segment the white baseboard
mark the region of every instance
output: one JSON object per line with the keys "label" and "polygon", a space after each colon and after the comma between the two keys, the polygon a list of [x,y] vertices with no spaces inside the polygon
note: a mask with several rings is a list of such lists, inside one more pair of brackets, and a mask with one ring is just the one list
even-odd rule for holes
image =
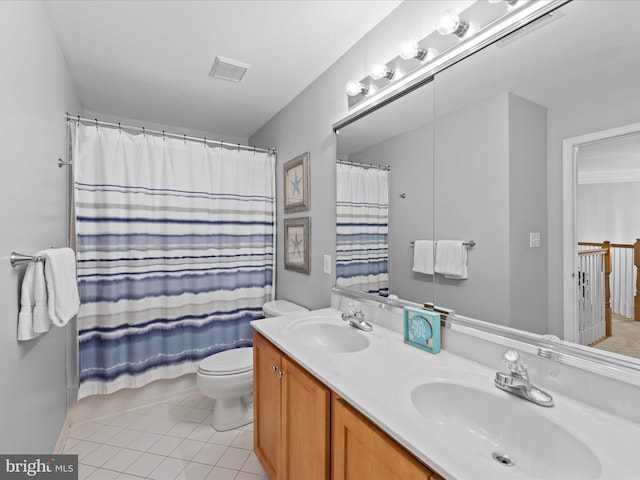
{"label": "white baseboard", "polygon": [[61,454],[64,452],[64,448],[70,429],[69,417],[67,416],[64,423],[55,445],[52,453],[55,455],[57,454]]}
{"label": "white baseboard", "polygon": [[107,416],[121,413],[151,404],[167,400],[193,392],[199,392],[195,374],[188,374],[174,379],[156,381],[138,389],[124,389],[108,395],[96,395],[84,398],[69,407],[65,424],[69,429],[69,426],[93,420]]}

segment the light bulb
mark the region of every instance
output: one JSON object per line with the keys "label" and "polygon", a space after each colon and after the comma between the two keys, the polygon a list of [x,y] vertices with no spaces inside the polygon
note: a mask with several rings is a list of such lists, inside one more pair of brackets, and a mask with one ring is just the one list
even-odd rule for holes
{"label": "light bulb", "polygon": [[454,34],[461,38],[468,29],[469,24],[461,19],[453,10],[447,10],[442,13],[439,19],[437,30],[441,35]]}
{"label": "light bulb", "polygon": [[360,94],[366,94],[368,90],[368,87],[360,82],[351,80],[346,83],[345,90],[346,88],[346,93],[350,96],[356,96]]}
{"label": "light bulb", "polygon": [[420,60],[424,59],[427,52],[415,43],[406,42],[402,44],[401,43],[399,55],[405,60],[408,60],[414,58]]}
{"label": "light bulb", "polygon": [[374,64],[371,68],[370,75],[373,79],[377,80],[383,78],[392,79],[394,72],[385,65],[381,64]]}

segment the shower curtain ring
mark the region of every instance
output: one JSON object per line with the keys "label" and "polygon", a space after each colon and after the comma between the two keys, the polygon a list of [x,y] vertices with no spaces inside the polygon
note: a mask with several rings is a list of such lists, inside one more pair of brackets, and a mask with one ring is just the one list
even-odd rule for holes
{"label": "shower curtain ring", "polygon": [[94,118],[95,122],[96,130],[98,130],[98,122],[97,118]]}
{"label": "shower curtain ring", "polygon": [[241,148],[240,143],[236,144],[238,145],[238,152],[240,152],[240,146]]}

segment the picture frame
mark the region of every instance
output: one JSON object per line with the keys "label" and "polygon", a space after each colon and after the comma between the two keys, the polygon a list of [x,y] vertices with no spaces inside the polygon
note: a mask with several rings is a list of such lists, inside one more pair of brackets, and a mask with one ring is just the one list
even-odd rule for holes
{"label": "picture frame", "polygon": [[284,209],[285,213],[292,213],[310,210],[310,184],[309,161],[309,151],[302,154],[285,163],[283,167],[284,187]]}
{"label": "picture frame", "polygon": [[310,274],[310,231],[311,221],[309,217],[301,217],[297,218],[288,218],[284,220],[284,268],[290,270],[306,274]]}
{"label": "picture frame", "polygon": [[441,344],[441,331],[440,314],[438,313],[411,307],[404,307],[403,311],[404,343],[426,351],[433,354],[439,353]]}

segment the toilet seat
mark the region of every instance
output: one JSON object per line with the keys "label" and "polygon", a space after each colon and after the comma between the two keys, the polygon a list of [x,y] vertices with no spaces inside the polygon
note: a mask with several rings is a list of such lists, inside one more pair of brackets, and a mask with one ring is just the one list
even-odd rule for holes
{"label": "toilet seat", "polygon": [[234,375],[249,372],[253,369],[253,347],[243,347],[219,352],[204,359],[199,363],[198,372],[201,374],[215,376]]}

